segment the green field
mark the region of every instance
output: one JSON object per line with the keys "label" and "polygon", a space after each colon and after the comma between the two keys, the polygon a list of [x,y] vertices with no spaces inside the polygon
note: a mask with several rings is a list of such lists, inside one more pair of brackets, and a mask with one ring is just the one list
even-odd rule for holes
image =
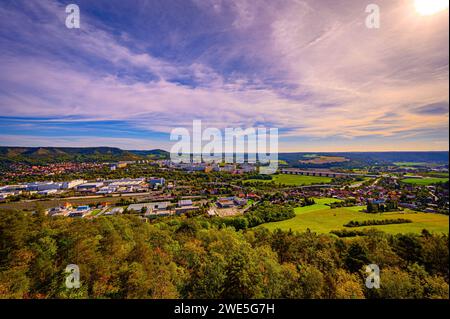
{"label": "green field", "polygon": [[332,179],[328,177],[310,176],[297,175],[285,174],[278,174],[276,175],[272,175],[272,180],[268,180],[252,179],[246,180],[243,182],[262,182],[267,183],[272,181],[278,184],[282,184],[292,186],[310,185],[324,183],[329,183]]}
{"label": "green field", "polygon": [[314,154],[306,154],[302,156],[305,158],[314,158],[320,155]]}
{"label": "green field", "polygon": [[401,181],[405,183],[419,185],[429,185],[441,182],[445,182],[449,180],[448,178],[441,178],[433,177],[435,178],[428,177],[420,179],[421,178],[412,178],[402,179]]}
{"label": "green field", "polygon": [[102,209],[96,209],[91,212],[91,216],[95,216],[102,211],[100,210]]}
{"label": "green field", "polygon": [[359,186],[364,183],[370,180],[372,180],[372,177],[363,177],[362,181],[359,181],[353,182],[348,186],[352,187],[356,187]]}
{"label": "green field", "polygon": [[[445,215],[409,211],[378,214],[368,214],[359,211],[364,208],[360,206],[331,209],[325,203],[335,202],[336,199],[323,198],[325,199],[315,199],[316,204],[311,206],[299,207],[295,209],[296,216],[292,219],[264,224],[258,227],[265,227],[271,230],[279,229],[303,232],[309,228],[312,231],[320,233],[328,233],[332,230],[346,229],[349,230],[359,230],[375,228],[391,234],[402,233],[420,233],[423,228],[435,233],[449,233],[449,217]],[[366,227],[348,228],[342,226],[352,220],[359,221],[389,219],[395,219],[398,218],[412,219],[413,223],[370,226]]]}
{"label": "green field", "polygon": [[397,166],[406,166],[410,167],[417,166],[425,166],[429,163],[421,162],[394,162],[393,164]]}

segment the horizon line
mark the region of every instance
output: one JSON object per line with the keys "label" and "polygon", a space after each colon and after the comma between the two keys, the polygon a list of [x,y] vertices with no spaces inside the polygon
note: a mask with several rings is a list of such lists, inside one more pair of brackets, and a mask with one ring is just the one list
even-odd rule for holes
{"label": "horizon line", "polygon": [[[409,152],[449,152],[449,150],[370,150],[362,151],[358,150],[332,151],[313,151],[315,150],[301,151],[281,151],[277,154],[296,153],[379,153],[388,152],[392,153]],[[124,151],[151,151],[160,150],[171,153],[165,149],[161,148],[136,149],[124,149],[119,147],[111,146],[16,146],[0,145],[0,148],[70,148],[74,149],[91,148],[111,148],[118,149]],[[244,152],[244,154],[248,154],[248,152]]]}

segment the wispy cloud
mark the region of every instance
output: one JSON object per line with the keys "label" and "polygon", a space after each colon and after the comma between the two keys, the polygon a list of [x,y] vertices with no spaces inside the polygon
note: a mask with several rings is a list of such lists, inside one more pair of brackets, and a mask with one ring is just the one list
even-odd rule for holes
{"label": "wispy cloud", "polygon": [[[442,146],[442,143],[425,143],[448,139],[439,132],[448,132],[448,12],[425,18],[415,14],[410,0],[380,1],[382,28],[375,30],[365,28],[365,5],[359,1],[347,1],[339,5],[334,1],[237,1],[205,1],[137,1],[130,3],[115,1],[81,1],[82,28],[78,30],[64,28],[64,4],[54,1],[21,1],[0,3],[0,98],[1,122],[6,123],[6,118],[22,117],[21,126],[28,120],[40,119],[37,135],[44,125],[56,130],[50,122],[78,123],[78,127],[70,125],[71,136],[88,127],[94,144],[96,135],[114,134],[110,140],[100,141],[123,145],[118,134],[134,133],[136,143],[161,133],[167,134],[174,127],[192,125],[192,119],[202,119],[205,126],[226,127],[268,125],[280,128],[286,148],[305,145],[318,145],[332,149],[339,140],[363,145],[369,135],[372,139],[366,146],[375,149],[376,142],[390,148],[402,141],[412,149]],[[0,136],[21,140],[18,123],[8,122],[0,132]],[[73,136],[58,143],[78,143]],[[86,125],[110,120],[109,125]],[[120,130],[112,128],[120,122]]]}
{"label": "wispy cloud", "polygon": [[168,141],[163,141],[155,139],[124,138],[102,137],[71,136],[59,137],[58,136],[44,137],[29,135],[0,135],[0,143],[2,146],[37,147],[110,147],[112,146],[127,150],[145,150],[158,148],[161,149],[170,149],[171,145]]}

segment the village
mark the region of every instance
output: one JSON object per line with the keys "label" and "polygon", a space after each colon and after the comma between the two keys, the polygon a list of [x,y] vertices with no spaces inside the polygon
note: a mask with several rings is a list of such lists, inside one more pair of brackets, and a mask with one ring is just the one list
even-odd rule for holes
{"label": "village", "polygon": [[[109,179],[98,178],[94,180],[79,179],[64,181],[49,181],[24,183],[0,186],[0,202],[29,201],[30,204],[52,199],[60,199],[61,205],[46,208],[45,212],[50,216],[58,216],[92,218],[128,213],[150,219],[185,214],[204,214],[208,216],[227,217],[241,215],[261,201],[268,200],[277,205],[303,198],[332,198],[353,206],[367,206],[369,202],[372,207],[394,207],[398,209],[408,209],[432,213],[448,211],[448,188],[431,185],[421,186],[401,182],[401,177],[394,174],[371,175],[347,174],[340,172],[320,170],[297,170],[281,168],[275,177],[304,176],[311,179],[310,185],[292,185],[274,184],[270,187],[258,180],[252,180],[250,176],[255,176],[256,166],[248,164],[243,165],[200,163],[177,164],[161,160],[147,163],[125,163],[109,164],[109,170],[113,171],[136,165],[146,165],[161,173],[161,176]],[[214,182],[198,180],[198,174],[213,174],[220,179]],[[332,178],[332,183],[315,182],[320,180],[322,175]],[[176,174],[177,171],[183,173],[172,179],[166,177]],[[197,179],[194,184],[188,181],[193,178]],[[229,181],[229,175],[235,177]]]}

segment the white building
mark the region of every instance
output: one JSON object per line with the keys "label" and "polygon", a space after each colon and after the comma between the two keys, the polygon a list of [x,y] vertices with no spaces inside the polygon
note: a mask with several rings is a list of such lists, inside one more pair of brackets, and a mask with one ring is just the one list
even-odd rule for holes
{"label": "white building", "polygon": [[66,182],[63,182],[62,187],[64,189],[70,189],[82,184],[86,183],[88,181],[80,179],[78,180],[74,180]]}
{"label": "white building", "polygon": [[17,194],[19,194],[27,189],[27,186],[25,185],[8,185],[0,187],[0,192],[9,192]]}
{"label": "white building", "polygon": [[219,166],[219,171],[222,172],[230,172],[230,173],[236,170],[236,166],[231,164],[226,164],[223,166]]}
{"label": "white building", "polygon": [[51,181],[49,182],[35,182],[26,184],[27,187],[26,188],[27,191],[38,191],[53,190],[57,190],[62,189],[63,183],[64,182],[55,182]]}
{"label": "white building", "polygon": [[147,213],[148,212],[159,210],[167,210],[167,209],[170,204],[170,202],[153,202],[155,203],[151,203],[133,204],[129,205],[128,208],[129,211],[141,212],[143,208],[145,208]]}
{"label": "white building", "polygon": [[106,184],[110,185],[108,186],[123,187],[139,187],[144,185],[145,183],[145,178],[138,178],[134,179],[128,178],[123,178],[125,179],[111,180],[106,180],[105,183]]}
{"label": "white building", "polygon": [[117,191],[117,187],[111,186],[103,186],[105,187],[101,187],[97,192],[97,194],[108,194],[115,193]]}
{"label": "white building", "polygon": [[124,209],[120,207],[116,207],[112,209],[104,214],[105,215],[111,215],[122,214]]}
{"label": "white building", "polygon": [[56,189],[46,189],[48,190],[43,190],[36,192],[40,195],[48,195],[57,193],[59,191]]}
{"label": "white building", "polygon": [[179,200],[178,202],[178,206],[180,207],[187,206],[191,206],[193,205],[192,200]]}
{"label": "white building", "polygon": [[7,197],[12,196],[15,194],[11,192],[1,192],[0,195],[0,200],[6,199]]}
{"label": "white building", "polygon": [[256,171],[256,166],[248,164],[244,164],[241,166],[244,173],[248,173]]}
{"label": "white building", "polygon": [[90,183],[87,183],[81,184],[76,187],[77,191],[81,191],[94,192],[96,191],[103,186],[104,186],[104,183],[102,182],[94,182]]}
{"label": "white building", "polygon": [[48,216],[67,216],[72,212],[64,207],[55,207],[47,210],[46,212]]}

